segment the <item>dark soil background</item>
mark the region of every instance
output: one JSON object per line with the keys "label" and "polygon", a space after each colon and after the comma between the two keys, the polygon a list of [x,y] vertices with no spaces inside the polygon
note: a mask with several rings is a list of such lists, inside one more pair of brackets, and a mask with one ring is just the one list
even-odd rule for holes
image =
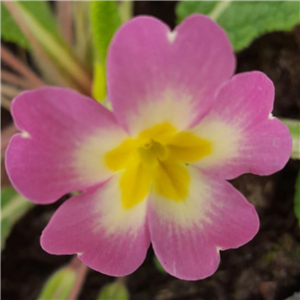
{"label": "dark soil background", "polygon": [[[270,300],[282,300],[300,290],[300,231],[293,210],[293,201],[296,176],[300,169],[300,161],[290,160],[286,167],[279,173],[266,177],[260,177],[252,175],[244,175],[233,181],[234,185],[255,205],[260,217],[261,225],[258,235],[248,244],[238,249],[223,252],[220,267],[212,277],[201,281],[190,282],[178,280],[164,273],[159,272],[153,262],[153,251],[149,250],[145,263],[133,274],[127,277],[126,281],[132,300]],[[70,260],[71,256],[52,256],[44,252],[39,245],[39,236],[55,210],[63,200],[56,204],[45,206],[36,206],[23,217],[13,229],[2,255],[2,300],[35,300],[46,278],[55,270]],[[274,82],[276,89],[276,97],[274,111],[274,116],[300,119],[300,27],[296,27],[290,32],[276,32],[264,35],[253,42],[250,47],[237,54],[238,62],[237,72],[260,70],[266,73]],[[175,2],[140,1],[135,3],[135,14],[147,14],[156,16],[174,27],[175,23]],[[91,270],[90,269],[79,300],[94,300],[101,287],[114,279]],[[2,127],[10,122],[9,113],[2,111]]]}

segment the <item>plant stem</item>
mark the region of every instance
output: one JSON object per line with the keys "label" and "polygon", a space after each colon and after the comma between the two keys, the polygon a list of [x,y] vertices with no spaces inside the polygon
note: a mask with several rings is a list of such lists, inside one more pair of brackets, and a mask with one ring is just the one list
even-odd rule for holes
{"label": "plant stem", "polygon": [[74,57],[70,49],[65,43],[61,43],[34,18],[31,13],[17,2],[6,2],[4,4],[10,12],[14,19],[22,30],[26,37],[30,37],[30,42],[35,42],[34,47],[41,46],[43,51],[45,50],[51,59],[50,63],[54,62],[63,70],[65,74],[84,90],[86,94],[90,94],[92,79],[90,75],[80,64]]}
{"label": "plant stem", "polygon": [[120,18],[121,16],[122,23],[124,23],[128,21],[132,18],[134,5],[134,1],[120,1],[119,6]]}
{"label": "plant stem", "polygon": [[121,277],[119,277],[116,279],[116,283],[117,282],[121,284],[126,285],[126,283],[127,277],[125,276]]}
{"label": "plant stem", "polygon": [[46,52],[32,33],[26,23],[23,19],[22,15],[18,9],[18,5],[17,7],[15,2],[9,2],[5,1],[3,3],[9,11],[16,22],[21,29],[24,34],[29,41],[33,49],[38,61],[44,68],[47,72],[53,81],[58,85],[65,87],[71,86],[63,77],[51,61],[48,56]]}
{"label": "plant stem", "polygon": [[9,98],[1,94],[1,107],[5,108],[6,110],[10,111],[11,107],[11,102]]}
{"label": "plant stem", "polygon": [[64,37],[65,41],[71,46],[72,46],[73,38],[72,22],[71,5],[71,1],[58,1],[56,2],[57,10],[57,22],[63,37]]}
{"label": "plant stem", "polygon": [[[34,57],[37,64],[42,72],[49,81],[50,83],[52,82],[56,84],[57,85],[64,87],[74,87],[74,86],[69,80],[65,79],[57,68],[51,61],[46,52],[39,44],[31,34],[29,31],[27,36],[26,34],[25,34],[28,39],[33,47],[34,51]],[[31,36],[31,38],[28,37]]]}
{"label": "plant stem", "polygon": [[74,44],[73,48],[77,58],[83,65],[91,66],[91,39],[92,39],[91,35],[89,15],[90,10],[89,9],[90,4],[89,1],[83,2],[85,1],[72,1],[72,8],[74,23]]}
{"label": "plant stem", "polygon": [[21,77],[14,74],[14,73],[2,70],[1,71],[1,80],[3,80],[5,82],[18,86],[22,88],[27,89],[34,87],[30,82]]}
{"label": "plant stem", "polygon": [[18,89],[6,84],[1,84],[1,94],[3,94],[9,98],[11,98],[11,99],[18,95],[22,90]]}
{"label": "plant stem", "polygon": [[6,64],[17,72],[23,75],[31,83],[32,87],[36,87],[34,88],[40,87],[45,85],[45,83],[28,67],[24,64],[7,50],[5,47],[1,45],[1,58]]}
{"label": "plant stem", "polygon": [[75,268],[77,270],[77,274],[76,278],[75,283],[70,293],[67,298],[69,300],[75,300],[77,299],[82,287],[85,280],[87,274],[88,268],[85,264],[81,262],[77,256],[75,256],[71,262],[70,265],[71,268]]}
{"label": "plant stem", "polygon": [[13,134],[16,134],[14,133],[18,132],[17,128],[15,127],[13,123],[3,129],[1,132],[1,154],[4,154],[4,151],[2,150],[5,150]]}

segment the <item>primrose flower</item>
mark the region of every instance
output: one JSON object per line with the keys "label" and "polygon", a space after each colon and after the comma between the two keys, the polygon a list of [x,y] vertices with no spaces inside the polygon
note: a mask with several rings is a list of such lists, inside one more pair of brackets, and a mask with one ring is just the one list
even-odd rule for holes
{"label": "primrose flower", "polygon": [[138,17],[125,24],[116,34],[110,46],[108,58],[108,96],[114,108],[110,111],[95,101],[72,90],[55,87],[47,87],[23,93],[13,101],[12,110],[15,123],[20,132],[13,137],[6,154],[6,165],[11,181],[18,191],[33,202],[41,204],[51,203],[67,193],[81,191],[60,206],[43,232],[41,242],[43,249],[52,254],[78,254],[79,258],[90,267],[103,273],[119,277],[131,273],[141,265],[151,242],[155,253],[165,270],[177,278],[192,280],[202,279],[214,273],[219,263],[221,250],[239,247],[252,239],[258,231],[259,219],[253,206],[227,181],[245,173],[267,175],[282,169],[288,160],[291,149],[291,138],[287,128],[271,115],[274,97],[273,83],[262,72],[249,72],[233,76],[235,65],[234,53],[225,33],[218,25],[205,16],[193,15],[187,19],[172,32],[165,24],[152,17]]}

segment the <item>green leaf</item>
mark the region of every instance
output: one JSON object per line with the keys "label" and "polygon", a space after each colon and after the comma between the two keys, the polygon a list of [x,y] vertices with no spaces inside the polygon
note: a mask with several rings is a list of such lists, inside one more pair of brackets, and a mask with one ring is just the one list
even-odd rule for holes
{"label": "green leaf", "polygon": [[289,128],[292,138],[293,143],[293,147],[291,155],[292,160],[293,159],[300,159],[300,121],[289,119],[284,118],[280,118],[281,121]]}
{"label": "green leaf", "polygon": [[23,48],[28,49],[30,48],[30,45],[28,41],[8,11],[2,1],[1,4],[1,29],[2,27],[1,34],[1,38],[6,41],[15,43]]}
{"label": "green leaf", "polygon": [[5,188],[1,190],[1,244],[2,250],[5,246],[6,239],[10,233],[14,224],[27,212],[29,208],[33,206],[33,204],[21,196],[12,188]]}
{"label": "green leaf", "polygon": [[95,99],[101,103],[103,103],[105,99],[106,95],[106,82],[105,69],[104,64],[103,64],[96,60],[94,63],[94,72],[92,90],[92,94]]}
{"label": "green leaf", "polygon": [[116,1],[90,1],[90,15],[92,34],[94,45],[95,58],[94,65],[94,76],[92,87],[92,94],[95,99],[100,102],[104,102],[106,93],[106,82],[105,71],[106,59],[109,45],[112,38],[115,32],[121,24],[121,19]]}
{"label": "green leaf", "polygon": [[103,287],[97,299],[98,300],[129,300],[129,293],[127,289],[123,283],[118,281],[115,282],[110,284],[109,284]]}
{"label": "green leaf", "polygon": [[299,172],[296,179],[295,189],[294,202],[294,210],[296,217],[297,217],[299,226],[300,226],[300,172]]}
{"label": "green leaf", "polygon": [[[37,21],[37,22],[54,35],[58,38],[58,31],[56,25],[55,19],[53,15],[48,1],[17,1],[20,5],[32,14]],[[29,49],[32,47],[8,11],[3,3],[1,3],[1,28],[2,26],[1,34],[1,38],[6,41],[13,42],[24,48]]]}
{"label": "green leaf", "polygon": [[199,13],[208,15],[215,20],[224,28],[228,35],[235,50],[238,51],[246,47],[257,37],[268,32],[280,30],[290,30],[295,25],[300,23],[299,14],[299,1],[212,1],[181,1],[176,8],[178,22],[180,22],[189,15],[195,13]]}
{"label": "green leaf", "polygon": [[121,24],[121,19],[119,13],[118,7],[116,1],[91,1],[90,10],[91,26],[93,39],[95,47],[96,54],[99,58],[101,63],[105,64],[109,44],[115,32]]}
{"label": "green leaf", "polygon": [[67,267],[61,269],[56,272],[48,279],[44,285],[40,294],[37,300],[59,299],[60,300],[68,299],[69,293],[70,295],[71,290],[75,283],[76,277],[76,272],[72,269]]}

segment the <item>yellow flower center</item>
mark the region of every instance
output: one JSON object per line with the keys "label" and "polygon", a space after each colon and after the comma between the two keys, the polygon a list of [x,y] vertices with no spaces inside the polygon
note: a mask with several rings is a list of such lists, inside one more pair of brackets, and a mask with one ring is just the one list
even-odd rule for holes
{"label": "yellow flower center", "polygon": [[145,130],[139,134],[137,138],[128,138],[118,146],[105,154],[105,163],[110,170],[122,172],[120,182],[122,201],[124,208],[129,209],[144,199],[149,193],[152,188],[159,195],[174,201],[184,201],[189,194],[190,176],[185,164],[196,161],[211,153],[211,143],[207,140],[201,138],[190,132],[186,131],[178,132],[176,128],[168,123],[162,123]]}

